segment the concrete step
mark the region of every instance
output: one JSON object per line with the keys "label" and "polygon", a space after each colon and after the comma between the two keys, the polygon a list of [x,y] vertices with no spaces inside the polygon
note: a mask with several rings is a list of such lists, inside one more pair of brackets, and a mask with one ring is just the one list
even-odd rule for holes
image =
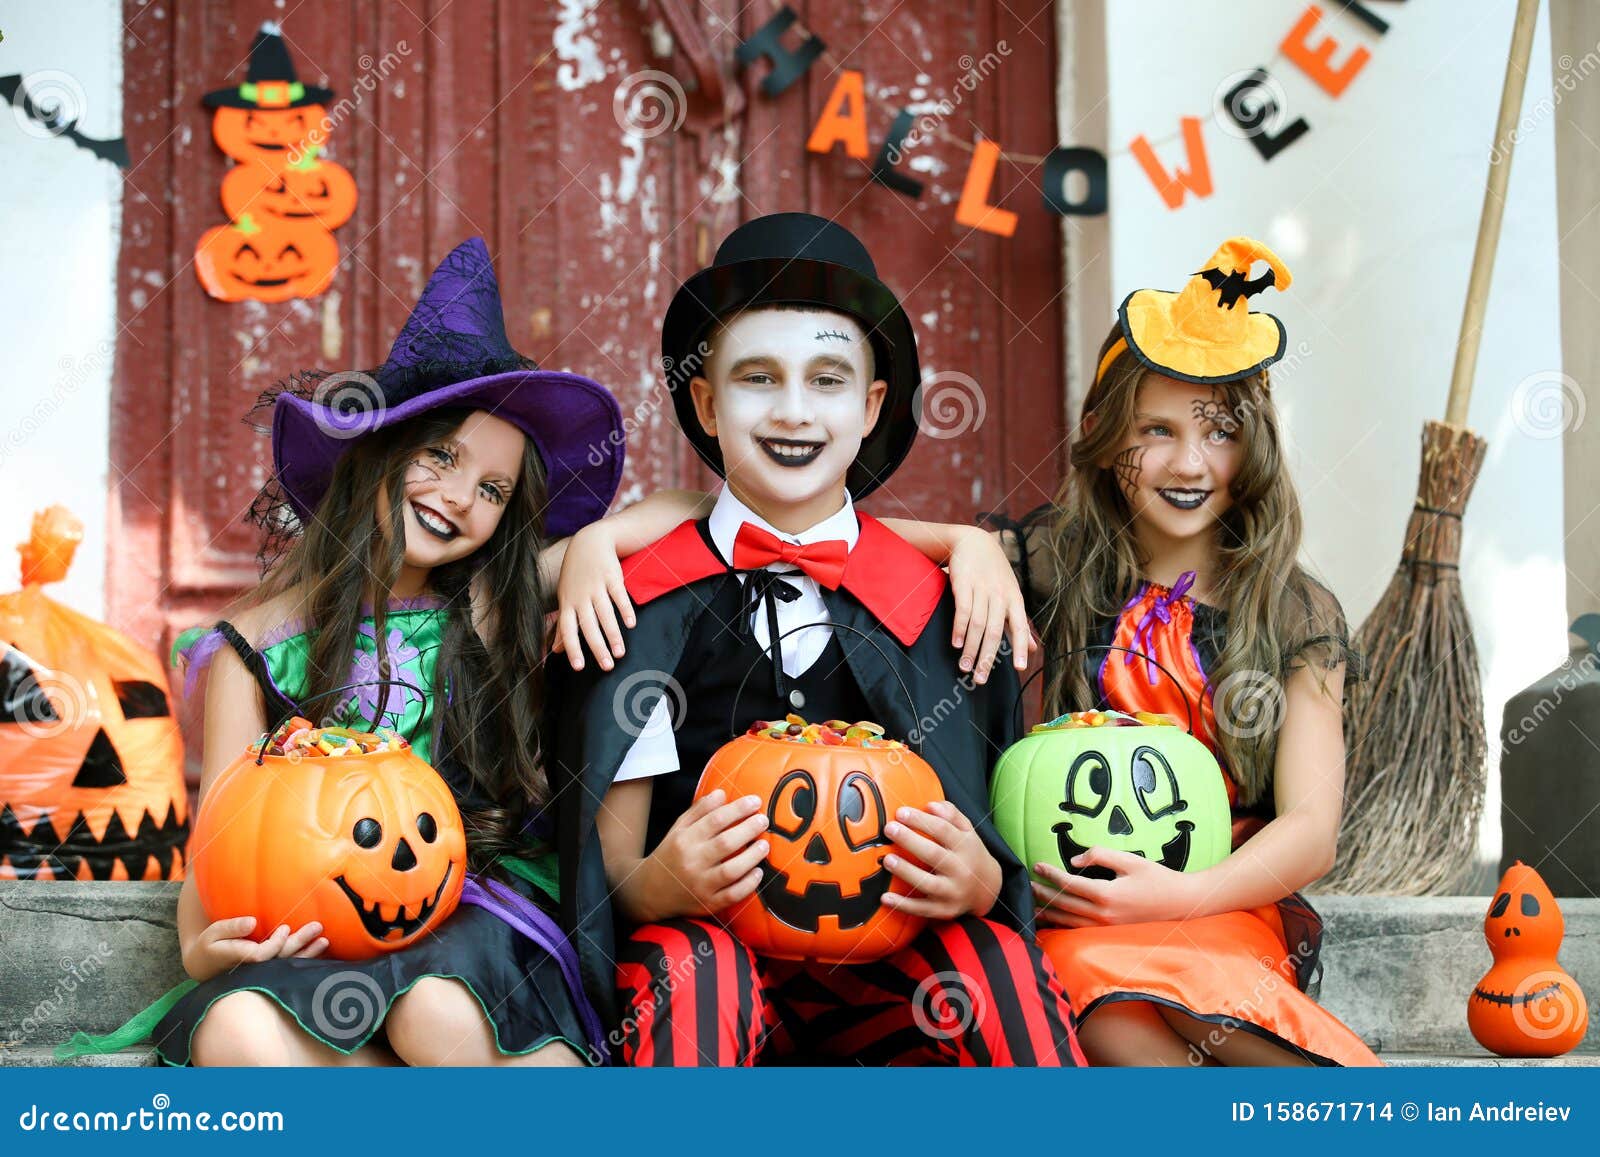
{"label": "concrete step", "polygon": [[8,1048],[0,1046],[0,1067],[83,1067],[106,1068],[143,1067],[159,1066],[159,1062],[154,1048],[136,1047],[109,1054],[87,1056],[64,1062],[54,1060],[53,1047],[20,1046]]}
{"label": "concrete step", "polygon": [[[1489,1056],[1468,1032],[1465,1014],[1467,996],[1493,962],[1481,930],[1489,896],[1409,898],[1312,896],[1311,901],[1325,919],[1324,974],[1319,1001],[1362,1036],[1380,1055]],[[1584,989],[1591,1006],[1600,996],[1600,899],[1561,899],[1566,931],[1560,953],[1561,964]],[[1591,1013],[1586,1039],[1574,1055],[1600,1054],[1600,1016]]]}
{"label": "concrete step", "polygon": [[[28,1049],[45,1053],[80,1030],[93,1034],[107,1033],[184,978],[177,943],[176,902],[180,884],[164,882],[0,882],[0,1064],[24,1063],[17,1057]],[[95,1058],[100,1063],[129,1063],[121,1058]]]}
{"label": "concrete step", "polygon": [[[76,1032],[107,1033],[183,978],[176,940],[175,907],[179,885],[172,883],[0,882],[0,1065],[50,1063],[50,1049]],[[1326,921],[1321,1001],[1389,1061],[1398,1065],[1538,1065],[1493,1057],[1476,1045],[1465,1024],[1465,998],[1491,963],[1481,928],[1488,897],[1311,897]],[[1594,997],[1600,997],[1600,899],[1561,901],[1566,924],[1561,963]],[[1600,1017],[1592,1016],[1585,1044],[1558,1063],[1600,1066]],[[153,1063],[147,1049],[86,1060],[99,1066]]]}

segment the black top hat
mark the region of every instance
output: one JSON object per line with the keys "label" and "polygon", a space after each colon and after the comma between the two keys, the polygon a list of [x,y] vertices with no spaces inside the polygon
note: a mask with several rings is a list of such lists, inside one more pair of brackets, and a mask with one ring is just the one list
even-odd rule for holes
{"label": "black top hat", "polygon": [[877,424],[864,441],[845,481],[854,499],[862,498],[885,481],[905,458],[917,434],[913,403],[920,379],[914,332],[895,295],[879,279],[866,247],[842,225],[807,213],[778,213],[759,217],[738,227],[720,245],[712,265],[689,278],[678,290],[665,313],[662,341],[663,366],[682,430],[703,460],[721,476],[725,470],[717,440],[704,432],[695,413],[689,381],[703,374],[704,342],[717,323],[746,308],[784,304],[807,305],[839,312],[855,318],[867,333],[875,354],[876,376],[888,384]]}
{"label": "black top hat", "polygon": [[246,83],[210,92],[201,99],[204,106],[261,109],[284,109],[328,102],[334,95],[331,89],[304,85],[299,82],[279,26],[271,21],[261,25],[252,42]]}

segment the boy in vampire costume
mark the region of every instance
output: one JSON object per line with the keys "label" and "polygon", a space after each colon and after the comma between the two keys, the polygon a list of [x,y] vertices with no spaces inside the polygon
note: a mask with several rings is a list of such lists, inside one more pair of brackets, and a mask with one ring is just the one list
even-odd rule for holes
{"label": "boy in vampire costume", "polygon": [[[703,460],[727,480],[708,518],[684,523],[623,564],[638,622],[613,670],[563,671],[555,782],[559,783],[563,906],[593,1000],[619,1027],[622,1059],[634,1065],[747,1065],[797,1056],[877,1064],[1082,1065],[1068,999],[1033,939],[1029,876],[987,821],[987,771],[1013,737],[1016,673],[1003,662],[985,686],[961,675],[949,642],[955,609],[944,572],[852,502],[877,488],[908,454],[917,431],[912,401],[920,378],[911,324],[859,241],[837,223],[788,212],[751,220],[724,240],[713,264],[680,287],[663,322],[663,359],[681,427]],[[928,919],[911,945],[870,964],[823,964],[757,956],[712,915],[758,893],[770,913],[823,903],[829,896],[795,896],[766,858],[770,840],[801,837],[766,798],[693,797],[704,764],[738,726],[792,712],[814,719],[877,720],[892,737],[916,738],[943,783],[944,799],[878,817],[861,801],[882,865],[855,895],[833,895],[834,907],[878,903]],[[827,855],[815,838],[805,854]],[[891,875],[909,888],[887,892]]]}

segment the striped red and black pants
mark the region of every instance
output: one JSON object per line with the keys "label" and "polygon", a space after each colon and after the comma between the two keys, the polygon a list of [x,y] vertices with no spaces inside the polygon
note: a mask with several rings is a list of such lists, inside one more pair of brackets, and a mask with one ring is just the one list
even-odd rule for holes
{"label": "striped red and black pants", "polygon": [[617,974],[623,1021],[622,1062],[638,1066],[747,1066],[798,1057],[880,1065],[1076,1066],[1087,1064],[1077,1042],[1070,1005],[1051,963],[1031,940],[1002,925],[972,916],[928,926],[909,946],[883,960],[848,966],[761,958],[716,922],[687,918],[641,926],[620,949]]}

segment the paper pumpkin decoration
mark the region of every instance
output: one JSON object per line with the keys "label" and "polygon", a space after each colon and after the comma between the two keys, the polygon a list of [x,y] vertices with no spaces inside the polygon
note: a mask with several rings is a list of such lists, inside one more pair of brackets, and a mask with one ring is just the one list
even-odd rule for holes
{"label": "paper pumpkin decoration", "polygon": [[1535,869],[1516,861],[1503,875],[1484,920],[1484,932],[1494,963],[1467,998],[1467,1021],[1473,1036],[1487,1049],[1505,1057],[1555,1057],[1570,1051],[1583,1041],[1588,1025],[1588,1010],[1582,990],[1560,966],[1557,959],[1565,925],[1555,898]]}
{"label": "paper pumpkin decoration", "polygon": [[252,44],[247,81],[205,94],[204,105],[213,109],[212,134],[219,148],[238,163],[223,178],[220,197],[232,224],[209,229],[197,240],[195,269],[208,295],[223,301],[253,300],[271,303],[316,296],[326,290],[337,270],[339,247],[330,230],[348,221],[357,203],[357,188],[349,171],[319,155],[332,126],[324,105],[333,95],[330,90],[299,82],[279,26],[263,23]]}
{"label": "paper pumpkin decoration", "polygon": [[1074,713],[1038,726],[1002,754],[991,782],[991,808],[996,829],[1025,865],[1046,862],[1087,877],[1108,878],[1114,874],[1102,867],[1073,868],[1072,858],[1093,846],[1135,853],[1177,871],[1198,871],[1220,862],[1231,852],[1231,817],[1224,776],[1212,752],[1166,716],[1090,711]]}
{"label": "paper pumpkin decoration", "polygon": [[339,246],[330,231],[314,221],[296,221],[247,215],[234,224],[217,226],[202,235],[195,253],[195,272],[209,295],[222,301],[257,300],[272,303],[322,294],[332,280],[339,260]]}
{"label": "paper pumpkin decoration", "polygon": [[223,152],[240,163],[257,163],[272,169],[280,169],[288,164],[289,160],[312,149],[326,119],[326,110],[317,104],[305,107],[284,109],[218,108],[212,118],[212,138]]}
{"label": "paper pumpkin decoration", "polygon": [[880,899],[890,890],[904,895],[910,891],[882,865],[893,846],[883,828],[902,805],[922,808],[944,796],[935,770],[911,750],[793,743],[750,733],[733,739],[715,752],[701,776],[696,799],[721,787],[729,799],[755,794],[766,802],[768,855],[761,865],[763,879],[755,895],[719,914],[733,933],[758,954],[783,959],[860,963],[890,955],[913,940],[926,921],[883,906]]}
{"label": "paper pumpkin decoration", "polygon": [[0,597],[0,879],[158,880],[183,878],[188,821],[181,735],[172,713],[165,670],[156,656],[124,635],[47,597],[40,586],[64,578],[83,525],[63,508],[56,506],[36,516],[30,541],[23,548],[23,590]]}
{"label": "paper pumpkin decoration", "polygon": [[221,187],[222,205],[229,218],[237,222],[244,218],[277,218],[292,221],[314,221],[327,229],[333,229],[349,220],[357,204],[357,189],[353,176],[343,166],[318,158],[316,150],[308,150],[298,160],[276,169],[255,163],[236,164],[224,177]]}
{"label": "paper pumpkin decoration", "polygon": [[216,776],[197,814],[192,871],[205,912],[212,921],[251,914],[258,919],[252,937],[263,941],[282,923],[294,929],[319,920],[329,941],[328,955],[336,959],[360,960],[408,946],[447,920],[459,902],[466,874],[466,844],[462,821],[452,792],[433,768],[409,749],[333,756],[261,755],[252,747]]}
{"label": "paper pumpkin decoration", "polygon": [[245,83],[208,92],[203,99],[204,106],[214,109],[212,130],[214,139],[223,152],[240,162],[259,161],[274,169],[282,168],[293,150],[301,150],[315,143],[311,133],[324,131],[327,115],[325,105],[334,95],[330,89],[300,83],[279,24],[264,22],[252,40]]}

